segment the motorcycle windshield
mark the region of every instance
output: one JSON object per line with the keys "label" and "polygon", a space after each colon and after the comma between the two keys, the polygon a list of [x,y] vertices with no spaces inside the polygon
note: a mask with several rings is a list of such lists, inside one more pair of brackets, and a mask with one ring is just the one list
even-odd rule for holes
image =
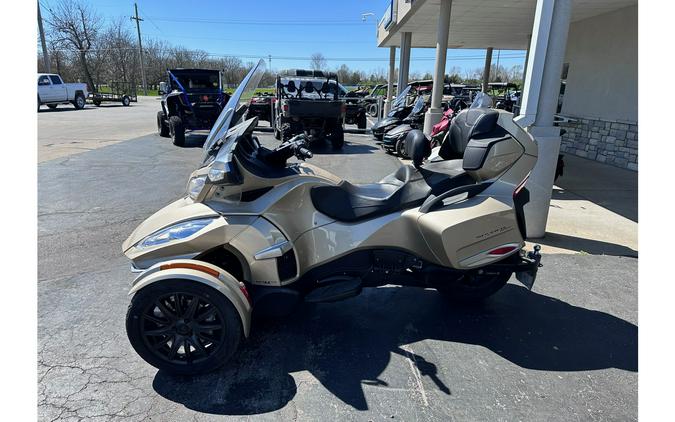
{"label": "motorcycle windshield", "polygon": [[407,96],[411,89],[411,87],[409,84],[404,90],[399,93],[392,104],[391,109],[392,111],[387,115],[390,117],[395,115],[395,110],[398,108],[405,106],[405,101]]}
{"label": "motorcycle windshield", "polygon": [[424,107],[425,104],[423,96],[419,96],[416,101],[408,117],[411,117],[421,112]]}
{"label": "motorcycle windshield", "polygon": [[223,109],[207,137],[203,147],[204,155],[203,161],[207,160],[215,144],[225,136],[228,130],[242,119],[246,110],[246,106],[253,96],[264,73],[265,69],[265,61],[261,59],[255,64],[244,78]]}
{"label": "motorcycle windshield", "polygon": [[487,94],[483,92],[478,92],[475,97],[473,102],[470,107],[471,109],[478,108],[491,108],[493,104],[492,98]]}

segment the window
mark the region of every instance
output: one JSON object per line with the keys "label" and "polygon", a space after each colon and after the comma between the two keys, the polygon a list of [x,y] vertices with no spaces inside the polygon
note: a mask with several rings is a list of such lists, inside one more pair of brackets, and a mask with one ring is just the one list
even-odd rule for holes
{"label": "window", "polygon": [[38,84],[39,86],[50,85],[50,81],[48,76],[44,75],[46,76],[41,76],[38,80]]}
{"label": "window", "polygon": [[569,63],[564,63],[561,74],[561,84],[558,99],[557,109],[556,112],[561,113],[564,97],[568,75],[569,69]]}
{"label": "window", "polygon": [[59,76],[55,75],[49,75],[49,77],[52,83],[53,84],[55,85],[62,84],[62,82]]}

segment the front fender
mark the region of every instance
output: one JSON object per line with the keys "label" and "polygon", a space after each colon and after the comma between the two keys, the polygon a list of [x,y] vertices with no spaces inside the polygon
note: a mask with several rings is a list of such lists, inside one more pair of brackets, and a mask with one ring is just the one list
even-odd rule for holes
{"label": "front fender", "polygon": [[226,296],[236,309],[241,319],[244,336],[249,337],[252,307],[249,301],[244,284],[239,281],[226,271],[221,268],[206,262],[188,259],[176,259],[158,263],[147,269],[134,280],[129,295],[133,295],[142,289],[152,284],[168,280],[180,279],[189,282],[202,283],[216,290]]}

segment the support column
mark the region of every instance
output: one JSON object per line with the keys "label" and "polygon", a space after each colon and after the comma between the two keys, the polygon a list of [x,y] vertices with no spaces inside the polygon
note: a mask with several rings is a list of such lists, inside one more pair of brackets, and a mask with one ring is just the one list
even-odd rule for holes
{"label": "support column", "polygon": [[491,65],[493,49],[492,47],[488,47],[486,51],[485,63],[484,67],[482,85],[482,92],[488,92],[488,85],[490,77]]}
{"label": "support column", "polygon": [[528,37],[528,46],[527,48],[523,71],[521,79],[522,83],[521,84],[521,94],[519,98],[517,103],[518,109],[518,115],[522,114],[521,113],[521,109],[523,98],[523,93],[525,85],[530,53],[530,46],[532,39],[532,33]]}
{"label": "support column", "polygon": [[410,57],[411,43],[412,33],[408,32],[401,32],[401,42],[399,64],[399,69],[398,86],[397,93],[400,93],[407,86],[408,82],[409,73]]}
{"label": "support column", "polygon": [[387,84],[387,91],[386,98],[384,104],[384,114],[380,113],[380,110],[378,110],[378,116],[386,116],[389,112],[391,108],[391,103],[394,97],[394,88],[395,66],[396,46],[390,47],[389,64],[389,68]]}
{"label": "support column", "polygon": [[430,107],[426,113],[424,121],[424,133],[428,136],[430,136],[433,126],[441,120],[443,112],[442,105],[442,101],[444,84],[445,68],[447,56],[452,0],[445,0],[440,2],[440,13],[437,28],[437,34],[436,51],[431,103]]}
{"label": "support column", "polygon": [[530,192],[530,202],[524,207],[528,238],[544,237],[545,233],[554,177],[560,145],[559,127],[554,126],[554,116],[556,111],[561,79],[561,75],[570,23],[572,4],[572,0],[538,0],[536,9],[526,77],[521,115],[515,119],[516,123],[527,128],[528,132],[538,141],[538,159],[526,186]]}

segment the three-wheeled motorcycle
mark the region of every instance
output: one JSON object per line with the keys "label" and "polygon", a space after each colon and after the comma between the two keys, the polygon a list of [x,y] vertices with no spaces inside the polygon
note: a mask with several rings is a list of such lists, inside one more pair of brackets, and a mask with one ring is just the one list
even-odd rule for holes
{"label": "three-wheeled motorcycle", "polygon": [[302,134],[272,149],[264,148],[253,133],[258,118],[244,120],[245,104],[261,78],[264,66],[263,60],[251,69],[224,109],[204,144],[202,162],[189,177],[185,194],[141,223],[123,244],[123,251],[132,261],[132,270],[141,272],[133,282],[126,324],[129,341],[140,356],[153,366],[177,374],[192,374],[210,371],[224,364],[250,332],[253,312],[273,318],[289,313],[301,302],[331,302],[355,296],[365,287],[394,284],[435,288],[452,300],[465,302],[482,300],[502,288],[513,274],[531,289],[540,260],[538,251],[524,252],[525,225],[523,209],[529,198],[524,185],[537,159],[537,146],[532,137],[513,122],[511,113],[490,109],[465,110],[454,119],[448,140],[440,148],[441,161],[428,163],[429,143],[420,131],[411,131],[405,145],[414,165],[404,165],[375,184],[353,184],[304,161],[313,157]]}

